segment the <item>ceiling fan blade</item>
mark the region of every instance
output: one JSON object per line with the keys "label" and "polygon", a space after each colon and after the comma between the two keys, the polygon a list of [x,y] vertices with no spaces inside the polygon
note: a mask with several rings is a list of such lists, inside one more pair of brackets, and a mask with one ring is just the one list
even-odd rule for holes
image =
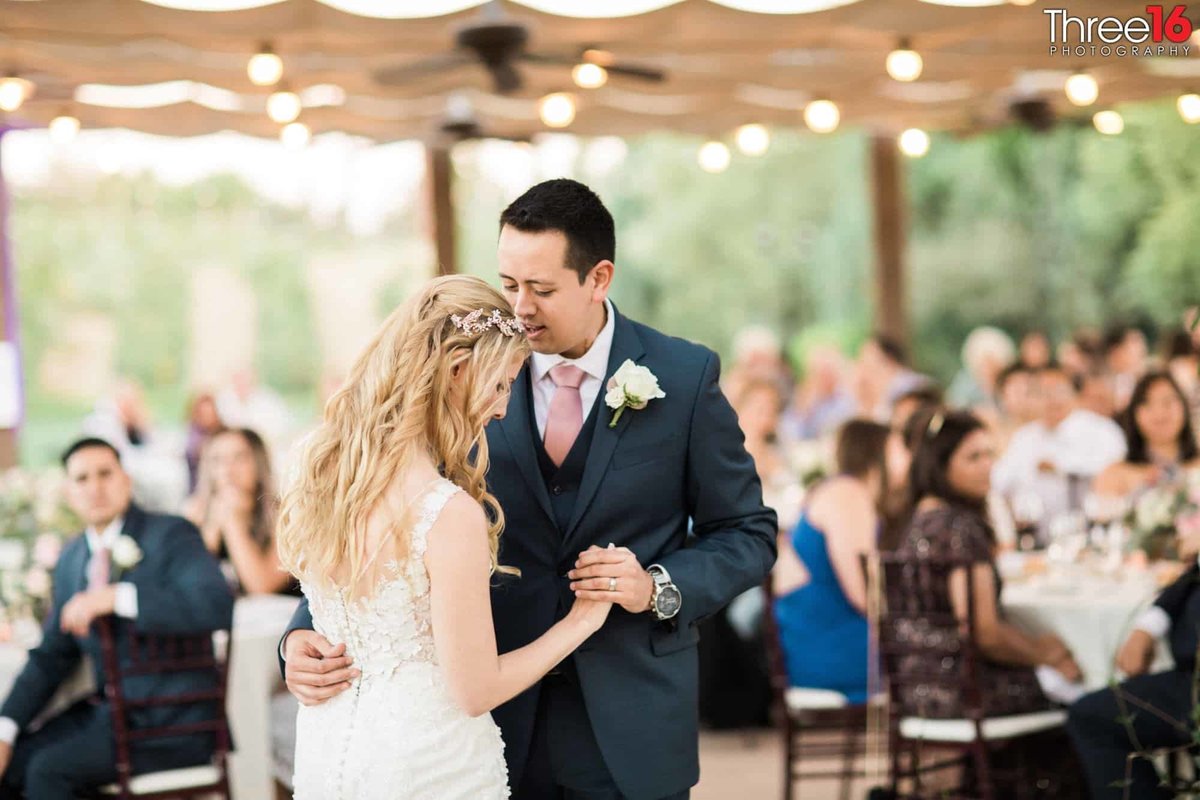
{"label": "ceiling fan blade", "polygon": [[653,68],[629,64],[615,63],[604,67],[610,74],[623,76],[653,82],[662,82],[666,80],[666,72],[662,70]]}
{"label": "ceiling fan blade", "polygon": [[574,66],[581,63],[582,59],[575,56],[540,53],[525,52],[520,54],[519,59],[532,63],[561,66]]}
{"label": "ceiling fan blade", "polygon": [[440,71],[449,70],[476,62],[472,54],[461,52],[453,52],[433,56],[413,62],[392,67],[386,67],[375,71],[373,76],[375,81],[382,85],[402,85]]}

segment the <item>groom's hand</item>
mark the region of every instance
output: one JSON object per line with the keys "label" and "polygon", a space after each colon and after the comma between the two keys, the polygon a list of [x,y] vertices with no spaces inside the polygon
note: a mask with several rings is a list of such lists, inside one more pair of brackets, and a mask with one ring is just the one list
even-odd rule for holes
{"label": "groom's hand", "polygon": [[[578,597],[588,600],[611,602],[634,614],[649,611],[653,590],[653,581],[648,572],[641,566],[633,552],[626,548],[600,548],[594,545],[579,556],[574,569],[567,574],[572,581],[571,588]],[[615,590],[609,588],[613,585],[612,579],[616,579]]]}
{"label": "groom's hand", "polygon": [[352,659],[345,655],[345,644],[334,646],[324,637],[312,630],[296,629],[287,636],[284,646],[286,686],[302,705],[311,706],[318,705],[350,688],[350,681],[360,674],[359,670],[351,668]]}

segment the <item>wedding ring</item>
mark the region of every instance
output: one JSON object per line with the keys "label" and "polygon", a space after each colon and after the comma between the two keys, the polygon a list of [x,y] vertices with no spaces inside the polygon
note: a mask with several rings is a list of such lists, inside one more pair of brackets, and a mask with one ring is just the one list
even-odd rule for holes
{"label": "wedding ring", "polygon": [[617,587],[617,578],[611,577],[609,581],[609,586],[608,590],[611,592],[615,592]]}

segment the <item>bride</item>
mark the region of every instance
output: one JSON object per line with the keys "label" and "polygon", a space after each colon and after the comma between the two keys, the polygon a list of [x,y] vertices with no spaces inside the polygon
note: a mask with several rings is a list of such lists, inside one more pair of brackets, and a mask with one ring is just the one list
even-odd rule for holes
{"label": "bride", "polygon": [[509,796],[501,737],[488,712],[528,688],[601,627],[612,604],[577,599],[567,616],[530,645],[502,655],[497,654],[488,589],[493,572],[512,573],[496,561],[504,515],[484,483],[489,459],[484,425],[505,413],[511,386],[529,352],[523,331],[506,300],[479,278],[453,276],[436,279],[389,317],[325,409],[323,423],[309,439],[297,478],[284,498],[278,545],[284,565],[300,579],[318,632],[352,658],[357,672],[350,689],[322,704],[301,707],[298,717],[294,783],[296,800],[502,799]]}

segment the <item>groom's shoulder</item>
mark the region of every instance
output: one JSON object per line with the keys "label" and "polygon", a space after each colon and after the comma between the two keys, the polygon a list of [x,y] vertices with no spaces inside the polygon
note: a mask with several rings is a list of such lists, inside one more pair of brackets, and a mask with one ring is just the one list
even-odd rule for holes
{"label": "groom's shoulder", "polygon": [[631,319],[629,321],[634,327],[649,357],[664,356],[669,357],[673,366],[686,370],[703,370],[711,360],[717,358],[716,353],[704,345],[679,337],[666,334],[650,326]]}

